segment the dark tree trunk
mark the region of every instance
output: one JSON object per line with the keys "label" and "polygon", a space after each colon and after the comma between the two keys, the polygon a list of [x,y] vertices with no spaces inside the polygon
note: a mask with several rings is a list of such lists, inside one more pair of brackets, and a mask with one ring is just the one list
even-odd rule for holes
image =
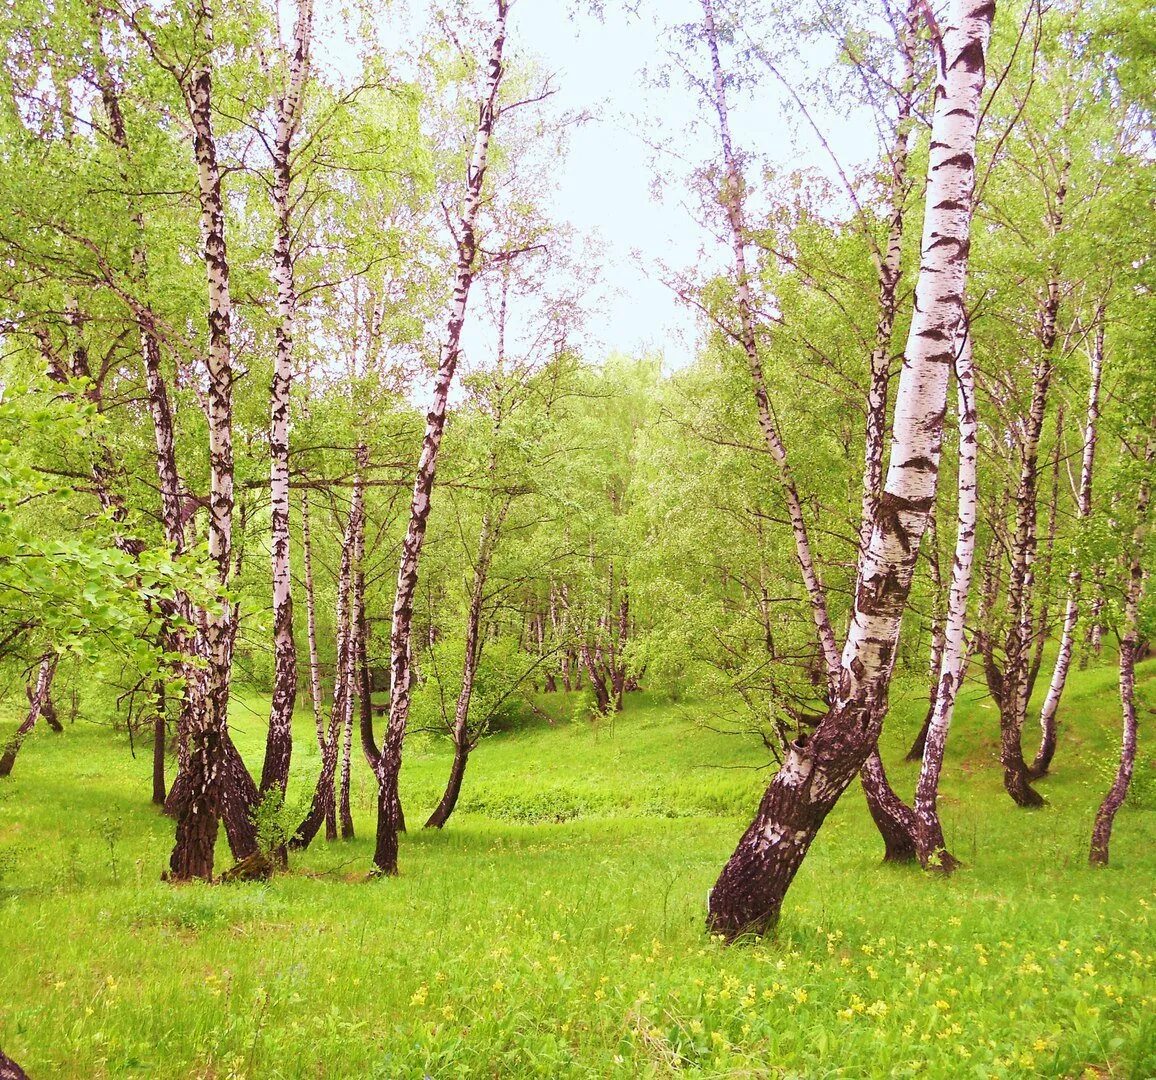
{"label": "dark tree trunk", "polygon": [[401,551],[391,629],[391,690],[388,726],[377,764],[379,814],[374,874],[390,875],[397,874],[397,832],[401,825],[399,782],[404,738],[409,716],[411,685],[414,676],[411,651],[413,608],[418,585],[420,559],[425,539],[449,397],[461,349],[461,338],[467,312],[469,296],[477,269],[478,241],[476,229],[482,198],[490,141],[499,116],[498,95],[504,70],[503,61],[509,0],[497,0],[493,42],[488,59],[485,86],[479,106],[474,143],[467,169],[463,208],[457,223],[457,255],[449,316],[411,498],[409,520]]}
{"label": "dark tree trunk", "polygon": [[[1128,582],[1125,591],[1123,627],[1119,651],[1119,685],[1122,710],[1122,730],[1120,754],[1116,774],[1095,818],[1088,861],[1094,866],[1108,865],[1110,840],[1115,817],[1126,797],[1131,783],[1136,759],[1138,722],[1135,695],[1135,663],[1138,655],[1143,657],[1143,644],[1139,631],[1139,615],[1144,592],[1146,574],[1141,560],[1145,545],[1150,494],[1150,486],[1146,477],[1140,487],[1137,509],[1137,522],[1129,564]],[[1150,435],[1144,459],[1144,466],[1150,470],[1156,447]]]}
{"label": "dark tree trunk", "polygon": [[443,828],[455,808],[458,801],[467,764],[470,750],[468,743],[456,743],[453,762],[446,789],[439,804],[426,822],[426,828]]}
{"label": "dark tree trunk", "polygon": [[15,1061],[8,1057],[0,1049],[0,1080],[29,1080],[27,1075]]}
{"label": "dark tree trunk", "polygon": [[152,785],[152,803],[164,808],[167,795],[166,777],[165,772],[167,731],[166,714],[166,694],[163,680],[158,680],[155,692],[155,706]]}
{"label": "dark tree trunk", "polygon": [[170,859],[170,873],[173,880],[184,881],[193,879],[212,880],[220,809],[220,789],[219,764],[224,754],[219,744],[220,732],[212,726],[202,726],[190,733],[189,762],[183,774],[186,787],[177,805],[177,823],[176,840]]}
{"label": "dark tree trunk", "polygon": [[860,775],[870,813],[885,844],[884,862],[908,863],[915,861],[917,852],[914,838],[917,826],[914,812],[897,796],[888,783],[882,761],[877,748],[868,756]]}

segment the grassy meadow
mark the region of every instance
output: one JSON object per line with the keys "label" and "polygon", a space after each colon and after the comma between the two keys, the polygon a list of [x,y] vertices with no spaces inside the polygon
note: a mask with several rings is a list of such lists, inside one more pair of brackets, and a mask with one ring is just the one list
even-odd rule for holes
{"label": "grassy meadow", "polygon": [[[422,831],[449,769],[447,746],[426,737],[412,739],[402,779],[410,832],[403,840],[401,878],[368,882],[375,798],[363,760],[356,763],[356,841],[314,844],[285,875],[265,884],[172,887],[161,882],[173,826],[149,805],[149,750],[82,718],[59,736],[38,728],[0,792],[0,1045],[36,1079],[43,1077],[640,1077],[669,1075],[801,1077],[1144,1077],[1156,1075],[1156,825],[1152,752],[1142,744],[1138,799],[1120,811],[1108,870],[1086,867],[1087,838],[1120,730],[1114,670],[1107,666],[1073,674],[1063,708],[1060,748],[1042,812],[1017,811],[999,787],[996,711],[972,688],[961,704],[945,770],[943,810],[950,846],[967,866],[950,880],[880,863],[881,845],[855,788],[831,817],[791,892],[777,939],[727,948],[703,932],[705,895],[751,813],[766,780],[766,753],[755,741],[706,730],[690,708],[633,694],[624,715],[595,725],[583,718],[580,696],[539,698],[541,713],[486,741],[472,758],[459,811],[443,834]],[[922,691],[899,694],[886,733],[885,758],[896,786],[909,795],[916,767],[898,763],[923,711]],[[256,696],[237,699],[233,721],[241,750],[259,766],[266,702]],[[310,715],[298,717],[293,798],[307,789],[318,763]],[[1156,690],[1156,661],[1139,669],[1146,706]]]}

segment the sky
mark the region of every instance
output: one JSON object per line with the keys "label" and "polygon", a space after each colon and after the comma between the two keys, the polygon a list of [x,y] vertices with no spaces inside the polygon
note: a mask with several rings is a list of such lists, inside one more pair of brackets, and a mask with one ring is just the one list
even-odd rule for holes
{"label": "sky", "polygon": [[[660,354],[668,371],[691,362],[702,332],[699,320],[663,282],[682,272],[726,269],[729,248],[699,224],[684,179],[692,167],[719,157],[717,129],[677,71],[664,86],[655,81],[668,64],[667,45],[657,18],[667,25],[701,21],[699,0],[653,0],[646,15],[628,15],[623,0],[605,0],[603,17],[592,16],[583,0],[513,0],[508,25],[508,55],[532,57],[558,88],[550,106],[558,112],[588,113],[591,120],[571,130],[568,156],[557,162],[550,216],[574,227],[579,243],[592,241],[600,254],[598,284],[591,293],[582,351],[594,362],[613,352]],[[734,92],[730,101],[735,138],[739,147],[783,168],[806,166],[833,175],[829,157],[771,78],[752,92]],[[835,115],[817,103],[815,115],[844,166],[868,160],[875,151],[874,135],[866,115]],[[383,38],[406,36],[422,23],[425,0],[410,0],[407,19],[381,25]],[[467,352],[483,350],[489,337],[476,320],[464,339]],[[832,58],[818,53],[784,61],[799,74]],[[339,48],[331,58],[343,67],[354,59]],[[484,13],[490,9],[485,0],[473,0],[471,6]],[[666,176],[670,184],[656,192],[655,176]]]}

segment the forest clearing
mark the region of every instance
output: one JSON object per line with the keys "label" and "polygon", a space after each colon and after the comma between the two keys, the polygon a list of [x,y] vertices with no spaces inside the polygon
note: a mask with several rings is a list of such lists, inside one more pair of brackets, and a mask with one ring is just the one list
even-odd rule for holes
{"label": "forest clearing", "polygon": [[0,979],[0,1079],[159,1077],[1156,1077],[1156,765],[1147,730],[1156,705],[1153,481],[1156,477],[1156,36],[1148,0],[356,0],[12,0],[0,10]]}
{"label": "forest clearing", "polygon": [[[880,862],[881,846],[858,793],[841,803],[792,894],[792,913],[773,944],[731,950],[702,933],[705,890],[761,790],[760,754],[695,724],[693,711],[635,696],[611,727],[572,717],[573,697],[549,703],[554,725],[534,716],[479,748],[472,797],[445,831],[415,830],[402,841],[407,872],[395,881],[365,883],[375,799],[366,781],[354,788],[358,839],[311,847],[292,872],[267,882],[172,890],[152,872],[171,841],[169,821],[138,798],[149,782],[147,754],[134,759],[84,722],[39,736],[5,804],[2,947],[7,958],[5,1041],[34,1076],[651,1076],[692,1069],[706,1075],[1146,1076],[1156,1070],[1156,770],[1149,760],[1134,803],[1122,812],[1113,870],[1088,870],[1085,846],[1100,780],[1111,757],[1111,669],[1078,672],[1067,700],[1070,758],[1047,786],[1052,805],[1026,819],[1000,795],[997,748],[979,695],[965,695],[944,776],[945,828],[966,868],[948,880]],[[415,816],[436,804],[451,755],[436,743],[407,757],[401,788]],[[259,757],[262,701],[246,696],[233,707],[239,745]],[[888,749],[895,756],[918,727],[917,710],[899,704]],[[293,788],[308,787],[317,752],[294,769]],[[1140,676],[1150,701],[1156,664],[1146,662]],[[915,778],[910,764],[894,778],[901,789]],[[297,716],[303,746],[311,718]],[[748,769],[711,767],[724,758]]]}

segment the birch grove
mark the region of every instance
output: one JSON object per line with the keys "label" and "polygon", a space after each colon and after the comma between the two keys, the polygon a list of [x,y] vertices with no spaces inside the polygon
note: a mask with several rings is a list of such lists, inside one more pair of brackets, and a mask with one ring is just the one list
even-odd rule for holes
{"label": "birch grove", "polygon": [[[348,10],[307,1],[205,0],[184,7],[14,0],[0,22],[0,568],[0,887],[12,904],[85,890],[82,872],[140,905],[125,925],[173,924],[210,940],[218,921],[247,949],[248,905],[372,881],[373,911],[419,923],[442,895],[447,927],[496,866],[543,902],[589,886],[588,928],[632,950],[637,907],[664,911],[646,966],[691,956],[664,943],[682,916],[726,943],[775,933],[801,865],[824,833],[798,922],[822,917],[832,957],[841,919],[874,895],[873,863],[886,862],[905,921],[1015,892],[1026,921],[1051,902],[1009,883],[1009,864],[1060,877],[1074,861],[1116,866],[1122,896],[1143,873],[1152,779],[1143,721],[1152,690],[1153,281],[1150,236],[1153,104],[1130,7],[958,0],[768,6],[749,0],[579,5],[571,23],[506,0]],[[633,1055],[624,1069],[724,1067],[758,1006],[808,1016],[807,987],[769,988],[739,1023],[696,1030],[653,996],[607,1021]],[[494,941],[493,1002],[541,968],[571,978],[563,950],[588,941],[560,923],[549,963],[523,969]],[[58,851],[42,838],[44,803],[84,782],[85,826]],[[398,977],[431,1045],[459,1026],[464,1006]],[[37,870],[7,838],[26,832],[56,878],[6,891],[7,866]],[[586,60],[608,44],[646,47],[627,95],[616,55],[596,79]],[[219,900],[163,885],[257,880],[269,891]],[[1031,1066],[962,1039],[979,1070],[1043,1069],[1048,1037]],[[866,1001],[821,999],[858,1050]],[[420,1061],[420,1071],[477,1064],[465,1039]],[[1101,1068],[1082,1044],[1054,1056],[1057,1071]],[[486,934],[480,891],[458,936],[468,945]],[[254,1071],[213,1051],[188,1070]],[[625,998],[574,979],[592,1010]],[[576,876],[547,883],[559,852],[583,861]],[[873,1057],[847,1068],[908,1071],[908,1059]],[[694,874],[717,870],[705,901]],[[337,906],[334,926],[370,899]],[[364,954],[383,948],[369,919]]]}

